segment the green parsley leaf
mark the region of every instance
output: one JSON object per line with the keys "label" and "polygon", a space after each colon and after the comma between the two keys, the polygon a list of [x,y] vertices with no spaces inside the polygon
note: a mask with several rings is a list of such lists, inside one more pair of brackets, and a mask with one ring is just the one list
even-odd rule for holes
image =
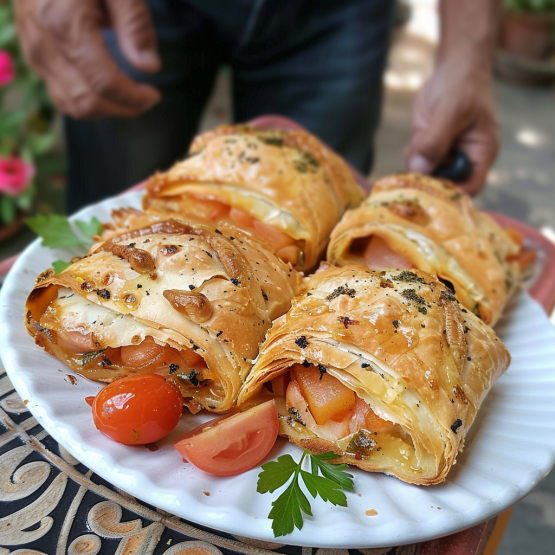
{"label": "green parsley leaf", "polygon": [[60,273],[70,265],[70,262],[68,262],[61,260],[57,260],[52,263],[52,265],[54,270],[56,274]]}
{"label": "green parsley leaf", "polygon": [[66,216],[56,214],[42,215],[40,214],[36,216],[25,220],[28,226],[40,236],[42,237],[42,245],[48,247],[55,248],[79,245],[90,245],[92,236],[98,234],[102,231],[102,225],[96,217],[93,217],[90,222],[75,221],[75,225],[82,235],[81,237],[76,233]]}
{"label": "green parsley leaf", "polygon": [[273,519],[272,528],[275,537],[281,536],[292,533],[295,526],[300,530],[303,525],[303,521],[302,512],[312,516],[310,504],[307,498],[300,488],[298,481],[294,479],[284,492],[272,503],[272,509],[269,515],[269,519]]}
{"label": "green parsley leaf", "polygon": [[[299,477],[314,500],[319,496],[326,502],[341,506],[347,506],[347,498],[341,490],[353,490],[352,475],[344,472],[348,466],[344,464],[336,465],[324,462],[339,457],[335,453],[330,452],[319,455],[315,455],[306,450],[297,464],[290,455],[281,455],[277,461],[273,461],[263,464],[257,485],[257,492],[262,493],[273,492],[287,483],[291,479],[290,483],[283,493],[273,502],[269,517],[272,521],[272,529],[275,537],[281,536],[292,533],[295,527],[302,530],[303,522],[302,512],[312,516],[310,504],[299,483]],[[303,462],[307,456],[311,459],[311,472],[302,469]]]}
{"label": "green parsley leaf", "polygon": [[71,227],[70,223],[65,216],[53,214],[47,215],[40,214],[34,217],[26,219],[26,224],[42,238],[42,245],[53,248],[88,244],[85,240],[77,236]]}
{"label": "green parsley leaf", "polygon": [[92,217],[88,223],[79,220],[75,221],[75,224],[83,236],[90,238],[101,233],[103,229],[103,225],[96,217]]}
{"label": "green parsley leaf", "polygon": [[271,461],[262,465],[263,472],[259,473],[259,479],[257,485],[257,491],[260,493],[272,492],[281,487],[286,483],[297,469],[297,464],[289,454],[279,456],[277,461]]}
{"label": "green parsley leaf", "polygon": [[339,485],[327,478],[301,470],[300,474],[308,490],[314,499],[319,495],[324,501],[328,501],[335,505],[347,506],[347,500]]}
{"label": "green parsley leaf", "polygon": [[336,483],[340,488],[352,491],[354,490],[352,479],[352,475],[343,471],[349,468],[347,464],[335,465],[326,462],[324,461],[339,457],[334,452],[329,452],[317,456],[311,457],[312,473],[317,474],[319,469],[323,476]]}

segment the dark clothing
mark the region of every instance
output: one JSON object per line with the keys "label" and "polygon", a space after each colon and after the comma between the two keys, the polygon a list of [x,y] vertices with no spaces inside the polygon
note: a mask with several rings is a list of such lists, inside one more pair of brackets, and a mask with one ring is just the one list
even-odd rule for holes
{"label": "dark clothing", "polygon": [[124,71],[139,81],[153,84],[162,91],[162,101],[150,111],[134,119],[112,119],[87,123],[66,118],[65,125],[69,159],[68,211],[72,212],[84,205],[115,194],[144,179],[157,170],[165,170],[184,155],[197,128],[220,66],[229,65],[232,71],[234,121],[243,122],[263,114],[279,114],[295,120],[321,138],[364,173],[371,169],[373,136],[378,125],[382,93],[382,77],[386,61],[394,2],[388,0],[150,0],[163,66],[158,74],[148,75],[137,72],[124,61],[119,53],[113,33],[106,33],[108,44]]}

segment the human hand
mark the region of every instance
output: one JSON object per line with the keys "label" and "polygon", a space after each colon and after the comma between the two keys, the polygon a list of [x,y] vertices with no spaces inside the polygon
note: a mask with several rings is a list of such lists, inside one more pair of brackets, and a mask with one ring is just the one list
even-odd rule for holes
{"label": "human hand", "polygon": [[457,183],[463,192],[476,195],[484,186],[488,170],[495,160],[499,147],[498,129],[492,96],[491,77],[490,73],[481,69],[462,70],[460,62],[456,64],[452,62],[440,65],[432,77],[424,86],[417,95],[413,109],[412,132],[411,139],[405,151],[405,163],[408,171],[426,174],[431,174],[442,162],[453,147],[457,147],[465,153],[472,166],[472,171],[468,179],[463,183]]}
{"label": "human hand", "polygon": [[85,1],[57,0],[16,0],[15,5],[18,31],[24,55],[30,66],[45,80],[50,96],[60,111],[79,119],[97,119],[111,117],[134,117],[148,110],[160,100],[160,93],[152,86],[137,83],[120,71],[114,59],[107,49],[102,32],[103,27],[110,26],[114,28],[123,56],[135,68],[144,72],[157,72],[160,67],[155,33],[149,10],[144,0],[89,0]]}

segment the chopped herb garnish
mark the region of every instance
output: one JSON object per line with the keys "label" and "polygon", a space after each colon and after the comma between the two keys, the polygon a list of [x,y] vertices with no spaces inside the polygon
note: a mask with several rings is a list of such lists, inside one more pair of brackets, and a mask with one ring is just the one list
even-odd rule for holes
{"label": "chopped herb garnish", "polygon": [[418,305],[426,305],[426,302],[424,298],[416,293],[415,289],[406,289],[401,292],[401,296],[410,301]]}
{"label": "chopped herb garnish", "polygon": [[105,349],[101,350],[86,353],[82,355],[81,366],[85,366],[91,362],[96,358],[99,356],[104,354],[105,350]]}
{"label": "chopped herb garnish", "polygon": [[463,425],[463,423],[461,419],[457,419],[453,424],[451,427],[452,431],[456,434],[458,433],[458,429]]}
{"label": "chopped herb garnish", "polygon": [[346,283],[344,286],[340,286],[338,287],[331,293],[327,296],[327,300],[330,301],[340,296],[341,295],[346,295],[352,298],[354,298],[356,294],[356,290],[352,288],[349,288]]}
{"label": "chopped herb garnish", "polygon": [[[342,490],[353,491],[352,475],[343,471],[349,467],[345,464],[336,465],[325,462],[339,457],[333,452],[316,455],[304,450],[302,457],[297,464],[289,454],[278,457],[277,461],[271,461],[262,465],[263,470],[259,475],[257,486],[257,492],[262,493],[273,492],[291,480],[288,486],[278,498],[272,502],[272,509],[268,517],[272,520],[272,529],[276,538],[293,532],[294,528],[302,529],[303,523],[303,513],[312,516],[310,503],[300,486],[300,478],[311,496],[315,498],[319,495],[324,501],[328,501],[335,505],[347,507],[347,499]],[[308,457],[311,463],[310,473],[302,469],[303,462]]]}
{"label": "chopped herb garnish", "polygon": [[426,284],[425,280],[421,277],[419,277],[416,273],[406,270],[405,270],[395,276],[391,276],[393,280],[405,282],[410,283],[417,283]]}
{"label": "chopped herb garnish", "polygon": [[295,340],[296,345],[300,348],[302,349],[306,348],[309,344],[306,338],[306,336],[300,336],[299,338]]}

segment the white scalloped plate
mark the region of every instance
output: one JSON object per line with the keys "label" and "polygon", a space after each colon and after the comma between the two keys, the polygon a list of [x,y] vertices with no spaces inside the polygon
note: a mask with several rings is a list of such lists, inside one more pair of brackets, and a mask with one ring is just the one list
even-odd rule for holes
{"label": "white scalloped plate", "polygon": [[[555,463],[555,332],[542,308],[525,293],[517,294],[496,330],[512,354],[512,364],[487,397],[469,434],[465,450],[443,485],[428,487],[411,486],[391,477],[354,470],[356,493],[348,493],[348,508],[335,508],[318,500],[312,502],[314,517],[305,517],[303,529],[276,541],[267,517],[276,494],[261,495],[255,491],[259,468],[228,479],[213,477],[183,463],[171,444],[174,440],[199,421],[186,416],[177,430],[159,444],[160,450],[153,452],[143,447],[127,447],[114,443],[95,429],[85,397],[96,393],[101,386],[78,376],[76,386],[66,376],[72,372],[34,344],[23,325],[24,302],[33,285],[35,277],[55,260],[82,254],[75,249],[53,251],[42,247],[36,240],[19,258],[6,280],[0,296],[0,319],[1,355],[11,380],[33,414],[47,431],[74,456],[111,483],[146,502],[196,523],[239,536],[313,547],[345,548],[390,546],[422,541],[449,534],[474,525],[499,513],[529,493],[547,474]],[[108,221],[111,208],[140,204],[140,193],[130,193],[82,210],[76,217],[86,220],[94,215]],[[295,446],[279,440],[269,458],[288,452],[298,459],[300,452]],[[370,508],[378,512],[377,516],[365,516]]]}

